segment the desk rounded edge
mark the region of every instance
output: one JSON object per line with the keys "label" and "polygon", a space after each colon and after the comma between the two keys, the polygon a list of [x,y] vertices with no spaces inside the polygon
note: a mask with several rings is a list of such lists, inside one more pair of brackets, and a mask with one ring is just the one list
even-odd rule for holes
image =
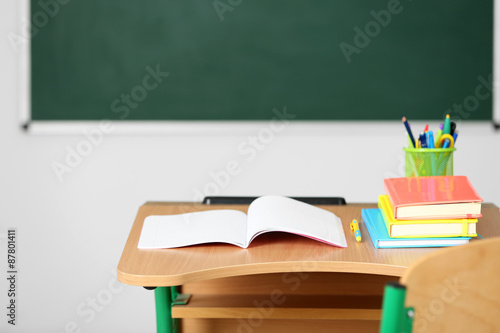
{"label": "desk rounded edge", "polygon": [[135,274],[131,272],[125,272],[117,268],[117,279],[124,284],[149,287],[168,286],[176,286],[196,282],[214,279],[249,275],[279,273],[304,272],[343,273],[353,273],[371,275],[380,275],[393,276],[397,278],[401,277],[407,268],[402,266],[371,263],[351,262],[330,262],[280,262],[223,267],[174,275],[147,275]]}

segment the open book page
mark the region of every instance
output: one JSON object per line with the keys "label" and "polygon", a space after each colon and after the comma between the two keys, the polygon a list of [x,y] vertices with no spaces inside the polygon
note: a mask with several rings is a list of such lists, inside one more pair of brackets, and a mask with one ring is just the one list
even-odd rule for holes
{"label": "open book page", "polygon": [[173,248],[198,244],[207,243],[220,242],[232,244],[242,247],[246,247],[247,215],[241,211],[231,210],[211,210],[213,211],[196,212],[176,215],[158,216],[150,216],[146,217],[144,223],[138,245],[139,249]]}
{"label": "open book page", "polygon": [[248,245],[258,235],[266,232],[279,231],[293,233],[311,238],[341,247],[347,247],[345,235],[341,221],[335,214],[311,205],[285,197],[277,196],[263,196],[253,201],[249,207],[248,214],[248,226],[247,239]]}

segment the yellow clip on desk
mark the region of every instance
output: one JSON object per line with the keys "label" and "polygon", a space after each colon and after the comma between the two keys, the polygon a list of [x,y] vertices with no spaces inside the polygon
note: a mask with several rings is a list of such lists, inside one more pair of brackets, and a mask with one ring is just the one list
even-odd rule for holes
{"label": "yellow clip on desk", "polygon": [[[137,246],[145,217],[152,215],[165,215],[217,209],[236,209],[246,212],[248,205],[207,205],[195,203],[160,203],[150,202],[140,207],[118,266],[118,280],[126,284],[147,287],[156,287],[155,292],[158,333],[177,331],[175,318],[183,318],[181,328],[188,332],[302,332],[307,329],[316,332],[377,332],[380,318],[383,288],[387,281],[398,279],[409,265],[419,258],[440,249],[432,248],[394,249],[374,249],[361,217],[361,208],[375,208],[376,204],[351,204],[343,206],[317,206],[334,213],[341,218],[348,245],[345,249],[332,246],[300,236],[282,233],[271,233],[258,236],[247,250],[228,244],[207,244],[175,249],[141,250]],[[500,236],[500,215],[498,207],[491,204],[484,204],[482,209],[483,217],[478,220],[477,232],[486,238]],[[363,241],[359,244],[351,234],[349,224],[354,217],[359,221]],[[187,303],[181,296],[173,286],[182,286],[181,292],[194,294]]]}

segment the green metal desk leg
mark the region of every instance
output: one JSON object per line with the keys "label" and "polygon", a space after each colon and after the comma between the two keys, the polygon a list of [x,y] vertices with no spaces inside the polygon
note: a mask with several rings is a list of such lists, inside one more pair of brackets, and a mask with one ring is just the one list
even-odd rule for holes
{"label": "green metal desk leg", "polygon": [[412,329],[414,312],[413,308],[404,306],[406,293],[406,288],[402,285],[396,282],[390,282],[385,285],[382,308],[382,315],[379,333],[411,333]]}
{"label": "green metal desk leg", "polygon": [[156,314],[157,329],[157,333],[174,333],[172,325],[172,304],[171,287],[158,287],[154,290],[155,294]]}

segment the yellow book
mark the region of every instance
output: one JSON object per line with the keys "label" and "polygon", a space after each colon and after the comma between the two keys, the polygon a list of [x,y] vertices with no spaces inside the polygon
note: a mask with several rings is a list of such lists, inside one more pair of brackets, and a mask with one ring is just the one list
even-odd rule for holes
{"label": "yellow book", "polygon": [[378,205],[381,211],[389,236],[393,238],[412,238],[435,237],[458,237],[462,236],[467,237],[473,237],[477,236],[476,231],[476,227],[477,219],[438,219],[416,220],[400,220],[394,219],[393,209],[388,195],[380,195],[378,201]]}

